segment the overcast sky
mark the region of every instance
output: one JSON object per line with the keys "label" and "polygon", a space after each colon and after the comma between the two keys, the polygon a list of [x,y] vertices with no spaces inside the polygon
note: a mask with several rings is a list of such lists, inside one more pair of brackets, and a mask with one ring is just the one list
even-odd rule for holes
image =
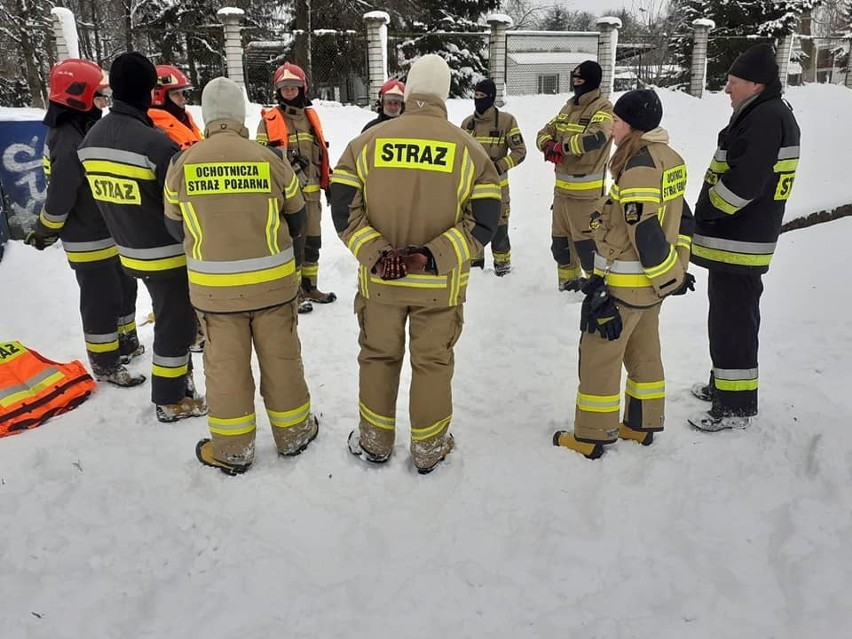
{"label": "overcast sky", "polygon": [[601,15],[608,12],[615,11],[624,7],[636,13],[640,7],[653,12],[651,13],[658,13],[667,4],[667,0],[531,0],[531,4],[543,7],[548,7],[556,5],[565,7],[570,10],[579,10],[588,11],[596,15]]}

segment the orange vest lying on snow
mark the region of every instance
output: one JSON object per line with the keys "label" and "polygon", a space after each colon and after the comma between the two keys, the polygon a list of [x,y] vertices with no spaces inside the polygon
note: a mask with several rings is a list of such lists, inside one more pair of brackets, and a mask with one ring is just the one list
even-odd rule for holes
{"label": "orange vest lying on snow", "polygon": [[[328,156],[328,145],[325,139],[319,117],[313,108],[305,107],[304,111],[321,149],[320,188],[325,189],[329,188],[330,178],[330,166]],[[289,144],[289,138],[286,121],[278,107],[262,110],[262,116],[266,123],[268,141],[279,141],[279,146],[286,150]]]}
{"label": "orange vest lying on snow", "polygon": [[83,402],[97,385],[80,362],[76,360],[66,364],[54,362],[25,347],[19,342],[14,342],[0,343],[0,437],[15,434],[23,430],[38,426],[53,416],[69,411]]}

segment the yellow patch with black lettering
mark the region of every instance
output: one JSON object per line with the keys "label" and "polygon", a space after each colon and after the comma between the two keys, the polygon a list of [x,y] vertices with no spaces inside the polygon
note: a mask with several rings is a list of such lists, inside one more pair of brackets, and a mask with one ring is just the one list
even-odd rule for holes
{"label": "yellow patch with black lettering", "polygon": [[787,200],[791,194],[795,173],[780,174],[778,181],[774,197],[774,200]]}
{"label": "yellow patch with black lettering", "polygon": [[449,142],[425,139],[393,138],[377,138],[375,142],[374,166],[378,168],[418,169],[448,173],[453,173],[456,150],[456,144]]}
{"label": "yellow patch with black lettering", "polygon": [[662,198],[664,202],[673,200],[684,195],[686,190],[687,178],[687,170],[685,165],[679,165],[663,172],[662,179]]}
{"label": "yellow patch with black lettering", "polygon": [[93,197],[97,200],[118,204],[131,205],[141,205],[141,197],[138,184],[135,180],[98,175],[87,175],[87,177]]}
{"label": "yellow patch with black lettering", "polygon": [[271,193],[270,165],[266,162],[222,162],[218,163],[196,163],[184,165],[184,178],[186,194],[190,196],[234,194],[235,193]]}

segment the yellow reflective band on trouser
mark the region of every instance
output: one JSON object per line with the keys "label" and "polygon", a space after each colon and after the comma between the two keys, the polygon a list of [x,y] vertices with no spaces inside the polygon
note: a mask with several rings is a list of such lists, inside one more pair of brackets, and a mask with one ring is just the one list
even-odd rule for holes
{"label": "yellow reflective band on trouser", "polygon": [[395,416],[384,416],[377,413],[368,408],[363,402],[359,402],[359,412],[362,419],[371,425],[380,429],[393,431],[395,428]]}
{"label": "yellow reflective band on trouser", "polygon": [[717,390],[724,391],[753,391],[758,389],[758,368],[744,369],[727,369],[713,368],[714,384]]}
{"label": "yellow reflective band on trouser", "polygon": [[429,426],[422,428],[411,428],[411,439],[414,441],[423,441],[429,439],[438,435],[448,427],[452,419],[452,415],[440,420]]}
{"label": "yellow reflective band on trouser", "polygon": [[452,227],[443,233],[442,236],[446,237],[450,242],[455,252],[459,264],[460,264],[471,259],[471,252],[467,242],[463,234],[456,227]]}
{"label": "yellow reflective band on trouser", "polygon": [[[24,380],[22,384],[0,389],[0,407],[6,407],[38,394],[40,392],[50,386],[63,380],[65,376],[61,371],[53,367],[48,367],[35,375],[28,379]],[[10,358],[4,360],[8,362]]]}
{"label": "yellow reflective band on trouser", "polygon": [[124,316],[120,316],[118,319],[118,329],[119,333],[123,334],[131,332],[136,330],[136,326],[135,317],[132,313]]}
{"label": "yellow reflective band on trouser", "polygon": [[674,267],[678,258],[675,248],[670,246],[669,254],[661,264],[653,267],[644,269],[645,275],[649,278],[653,278],[660,277],[666,273]]}
{"label": "yellow reflective band on trouser", "polygon": [[597,395],[578,393],[576,403],[579,410],[586,412],[603,413],[618,412],[620,408],[620,394],[612,395]]}
{"label": "yellow reflective band on trouser", "polygon": [[[104,174],[137,180],[152,181],[156,180],[156,173],[150,168],[106,160],[87,159],[82,162],[87,174]],[[93,175],[89,177],[100,177]]]}
{"label": "yellow reflective band on trouser", "polygon": [[665,380],[646,382],[636,382],[628,377],[625,390],[626,395],[641,400],[661,399],[665,398]]}
{"label": "yellow reflective band on trouser", "polygon": [[201,261],[191,258],[187,260],[187,266],[189,282],[197,285],[213,287],[236,287],[263,283],[285,278],[294,275],[296,270],[292,246],[277,254],[260,258],[229,261]]}
{"label": "yellow reflective band on trouser", "polygon": [[495,264],[504,264],[510,262],[511,257],[511,253],[509,252],[502,253],[498,252],[493,252],[493,260]]}
{"label": "yellow reflective band on trouser", "polygon": [[39,219],[43,225],[47,228],[54,230],[62,229],[67,219],[68,215],[52,215],[43,210],[42,210],[39,216]]}
{"label": "yellow reflective band on trouser", "polygon": [[288,428],[300,425],[308,419],[310,412],[310,400],[304,404],[294,409],[287,411],[277,411],[267,410],[267,414],[269,418],[271,425],[276,428]]}
{"label": "yellow reflective band on trouser", "polygon": [[251,414],[244,416],[232,418],[220,418],[212,416],[208,416],[208,426],[211,434],[223,436],[237,436],[251,433],[256,430],[256,413]]}
{"label": "yellow reflective band on trouser", "polygon": [[152,374],[156,376],[168,378],[176,378],[188,375],[188,369],[189,355],[176,357],[172,357],[160,356],[155,353],[153,356],[152,367]]}
{"label": "yellow reflective band on trouser", "polygon": [[426,170],[447,173],[453,173],[455,166],[455,158],[457,147],[455,143],[443,140],[404,138],[375,138],[373,165],[378,168]]}
{"label": "yellow reflective band on trouser", "polygon": [[381,237],[381,235],[376,229],[371,226],[366,226],[353,233],[349,238],[347,245],[350,251],[357,257],[362,247],[368,242],[377,238]]}
{"label": "yellow reflective band on trouser", "polygon": [[318,264],[312,264],[314,265],[306,264],[302,264],[301,275],[311,279],[316,279],[318,276],[319,268]]}
{"label": "yellow reflective band on trouser", "polygon": [[84,337],[86,344],[86,350],[93,353],[105,353],[114,351],[119,349],[118,332],[103,334],[93,334],[85,333]]}
{"label": "yellow reflective band on trouser", "polygon": [[357,175],[341,169],[335,169],[334,173],[331,176],[330,180],[332,184],[336,183],[353,187],[359,189],[363,186]]}

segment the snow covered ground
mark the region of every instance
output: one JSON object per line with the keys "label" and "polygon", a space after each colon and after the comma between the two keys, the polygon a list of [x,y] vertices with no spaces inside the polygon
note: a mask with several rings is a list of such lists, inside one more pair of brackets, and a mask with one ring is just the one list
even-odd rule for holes
{"label": "snow covered ground", "polygon": [[[575,397],[579,306],[558,293],[549,251],[551,170],[533,151],[512,174],[513,274],[500,280],[490,270],[472,273],[464,332],[456,352],[454,431],[458,448],[434,474],[421,478],[407,462],[407,372],[403,375],[396,454],[385,467],[366,467],[346,451],[345,437],[357,423],[357,325],[352,312],[356,265],[326,218],[319,284],[341,298],[301,319],[300,332],[313,403],[322,420],[319,439],[298,459],[277,458],[265,418],[259,426],[257,462],[247,475],[231,479],[196,462],[194,443],[207,432],[204,418],[165,425],[155,422],[147,385],[127,391],[102,386],[84,406],[33,431],[0,440],[0,633],[3,639],[235,637],[667,638],[837,638],[849,636],[852,565],[852,410],[848,397],[852,331],[845,260],[852,219],[784,234],[765,285],[761,358],[761,416],[749,431],[708,434],[688,429],[685,417],[702,406],[687,389],[708,374],[705,271],[697,270],[698,292],[665,303],[661,326],[668,392],[666,430],[649,449],[621,441],[596,463],[550,444],[553,429],[570,428]],[[74,278],[58,245],[41,253],[13,241],[0,267],[0,341],[16,339],[56,360],[85,359]],[[809,86],[788,92],[802,129],[803,156],[787,219],[852,200],[845,150],[850,148],[852,129],[840,119],[852,112],[852,92],[834,86]],[[700,99],[662,91],[672,143],[688,160],[692,202],[730,109],[724,94]],[[361,109],[323,104],[320,108],[334,158],[372,115]],[[531,96],[509,100],[530,148],[539,127],[558,110],[566,96]],[[457,123],[472,109],[471,101],[451,101],[450,118]],[[142,318],[151,306],[141,287],[137,314]],[[148,372],[150,353],[132,369]],[[150,349],[151,326],[139,330]]]}

